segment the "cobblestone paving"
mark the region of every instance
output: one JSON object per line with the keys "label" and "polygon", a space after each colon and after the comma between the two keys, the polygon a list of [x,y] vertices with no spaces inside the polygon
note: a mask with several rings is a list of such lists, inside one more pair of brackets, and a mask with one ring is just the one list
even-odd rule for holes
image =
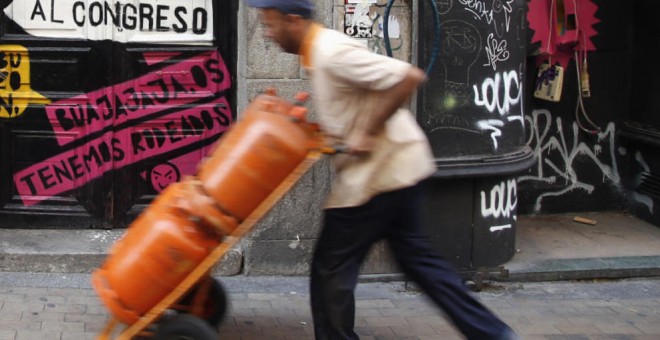
{"label": "cobblestone paving", "polygon": [[[660,279],[637,279],[639,280],[530,283],[492,283],[476,294],[488,306],[519,332],[523,339],[581,340],[586,339],[660,339]],[[30,274],[22,274],[20,280],[13,281],[6,278],[7,273],[0,273],[0,313],[0,340],[67,340],[94,339],[110,317],[82,275],[78,284],[52,284],[37,275],[32,281]],[[269,278],[265,284],[256,278],[221,278],[229,292],[230,310],[220,329],[221,339],[314,339],[305,278]],[[356,329],[362,339],[462,339],[437,308],[428,301],[424,295],[402,283],[361,283],[357,292],[357,312]]]}

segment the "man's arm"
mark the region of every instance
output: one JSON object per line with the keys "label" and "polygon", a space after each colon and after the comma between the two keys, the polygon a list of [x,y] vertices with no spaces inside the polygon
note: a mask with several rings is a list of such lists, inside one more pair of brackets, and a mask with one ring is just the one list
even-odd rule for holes
{"label": "man's arm", "polygon": [[426,75],[422,70],[412,65],[402,80],[398,83],[386,90],[379,91],[379,104],[369,115],[368,119],[355,130],[352,131],[346,142],[351,154],[360,155],[364,155],[368,154],[372,151],[374,139],[383,129],[386,121],[402,106],[409,100],[412,94],[417,88],[422,83],[426,80]]}

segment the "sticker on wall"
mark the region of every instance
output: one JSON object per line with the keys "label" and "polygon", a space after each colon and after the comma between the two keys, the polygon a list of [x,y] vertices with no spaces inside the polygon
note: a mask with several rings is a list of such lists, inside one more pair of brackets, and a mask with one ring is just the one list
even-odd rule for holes
{"label": "sticker on wall", "polygon": [[17,45],[0,45],[0,118],[14,118],[22,115],[30,104],[46,104],[50,102],[47,98],[36,92],[31,87],[30,60],[28,51],[25,47]]}
{"label": "sticker on wall", "polygon": [[98,40],[111,40],[119,42],[185,44],[198,44],[211,45],[213,41],[214,22],[213,9],[213,0],[171,0],[167,1],[149,0],[90,0],[86,1],[68,0],[15,0],[5,8],[5,14],[28,33],[38,37]]}
{"label": "sticker on wall", "polygon": [[564,69],[558,65],[552,65],[545,63],[540,66],[537,77],[534,94],[534,97],[545,100],[555,102],[560,102],[563,87]]}
{"label": "sticker on wall", "polygon": [[[390,15],[388,22],[388,35],[390,39],[398,39],[401,37],[400,28],[400,24],[398,19],[395,15]],[[378,20],[378,25],[379,31],[376,35],[381,38],[384,38],[384,18],[380,17]]]}
{"label": "sticker on wall", "polygon": [[344,33],[355,38],[373,38],[373,33],[374,19],[370,15],[371,4],[366,3],[360,3],[356,4],[345,5]]}

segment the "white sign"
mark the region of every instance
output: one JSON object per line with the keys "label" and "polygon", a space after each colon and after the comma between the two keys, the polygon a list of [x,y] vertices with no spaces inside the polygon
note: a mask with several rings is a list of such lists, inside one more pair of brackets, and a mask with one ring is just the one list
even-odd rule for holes
{"label": "white sign", "polygon": [[167,1],[151,0],[14,0],[5,10],[6,15],[30,34],[38,37],[98,40],[111,40],[128,43],[209,44],[213,42],[214,21],[213,0],[171,0]]}

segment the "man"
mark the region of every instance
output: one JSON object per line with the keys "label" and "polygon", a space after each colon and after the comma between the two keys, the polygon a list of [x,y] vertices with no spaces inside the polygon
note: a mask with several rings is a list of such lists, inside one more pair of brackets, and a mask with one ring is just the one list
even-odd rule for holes
{"label": "man", "polygon": [[425,78],[423,71],[407,63],[370,52],[359,43],[341,33],[322,27],[312,20],[313,5],[311,0],[247,0],[248,4],[259,9],[266,36],[281,46],[286,52],[300,55],[302,64],[311,77],[312,93],[319,115],[319,123],[326,133],[346,145],[348,152],[334,158],[336,174],[324,212],[324,225],[317,243],[312,261],[310,291],[315,334],[317,339],[359,339],[354,330],[355,308],[354,293],[361,264],[372,244],[383,238],[388,241],[400,266],[446,313],[459,330],[469,339],[516,339],[517,335],[470,294],[448,262],[439,257],[422,231],[420,219],[421,196],[419,184],[436,170],[428,141],[410,112],[402,107]]}

